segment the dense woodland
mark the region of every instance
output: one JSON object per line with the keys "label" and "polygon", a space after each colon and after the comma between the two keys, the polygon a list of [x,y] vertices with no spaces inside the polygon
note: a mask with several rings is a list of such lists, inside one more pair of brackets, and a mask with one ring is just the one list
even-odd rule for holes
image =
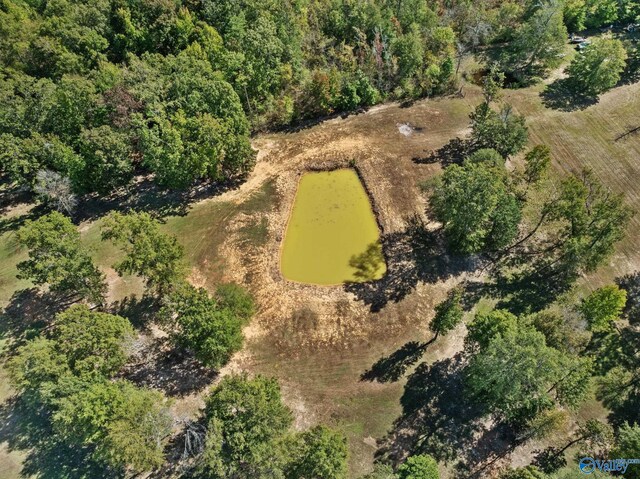
{"label": "dense woodland", "polygon": [[[336,113],[353,112],[387,100],[409,101],[455,92],[462,58],[473,53],[487,65],[483,76],[484,100],[470,115],[470,137],[452,140],[441,176],[425,186],[430,216],[439,222],[448,254],[481,258],[488,267],[482,294],[497,300],[497,309],[470,317],[460,373],[466,393],[463,399],[482,417],[490,417],[514,431],[516,445],[566,428],[568,413],[593,395],[612,411],[610,422],[589,421],[572,432],[567,447],[578,445],[585,454],[640,457],[640,371],[637,306],[626,298],[639,293],[624,285],[605,285],[568,306],[557,301],[582,275],[594,271],[609,259],[633,213],[621,196],[610,193],[588,169],[558,180],[550,174],[551,153],[545,145],[530,145],[526,119],[501,100],[500,89],[535,83],[561,63],[569,33],[640,20],[640,3],[632,0],[459,1],[391,0],[121,0],[73,1],[0,0],[0,166],[5,182],[23,189],[51,210],[21,227],[16,238],[29,257],[18,265],[19,276],[58,295],[64,310],[48,325],[12,349],[7,365],[24,407],[44,422],[57,447],[77,450],[90,477],[119,477],[167,467],[166,449],[176,427],[166,396],[123,378],[121,372],[132,353],[136,331],[130,320],[106,308],[106,277],[90,257],[72,220],[77,203],[89,196],[107,197],[140,175],[150,175],[160,188],[183,189],[202,181],[221,182],[244,176],[256,161],[249,139],[252,132],[286,127]],[[344,436],[324,426],[294,432],[292,412],[283,404],[278,383],[271,378],[229,375],[210,391],[202,419],[182,425],[184,455],[168,462],[187,477],[319,479],[347,478],[347,446]],[[204,366],[219,370],[243,344],[242,328],[255,313],[253,299],[239,285],[221,284],[213,294],[188,284],[183,247],[148,213],[112,212],[102,220],[102,240],[115,244],[121,259],[112,266],[117,273],[139,275],[156,307],[156,318],[177,350],[187,350]],[[638,55],[622,41],[605,36],[592,42],[567,68],[567,86],[592,98],[617,84]],[[436,435],[425,438],[422,449],[401,462],[381,459],[370,479],[437,479],[439,462],[456,462]],[[463,284],[438,305],[429,326],[436,339],[459,325],[468,310],[469,292]],[[565,448],[548,450],[535,465],[504,472],[504,479],[547,478],[563,465]],[[407,393],[413,401],[427,388],[408,379]],[[520,153],[523,165],[507,170],[505,161]]]}
{"label": "dense woodland", "polygon": [[451,92],[464,53],[485,51],[515,82],[531,82],[559,63],[568,32],[633,21],[640,11],[637,1],[600,0],[483,2],[406,0],[370,1],[148,1],[2,1],[0,8],[0,50],[2,110],[0,120],[1,167],[11,179],[26,186],[48,190],[106,194],[130,182],[135,174],[151,172],[159,186],[183,189],[198,180],[222,181],[247,172],[255,160],[249,141],[250,131],[279,127],[337,112],[349,112],[390,99],[408,100]]}

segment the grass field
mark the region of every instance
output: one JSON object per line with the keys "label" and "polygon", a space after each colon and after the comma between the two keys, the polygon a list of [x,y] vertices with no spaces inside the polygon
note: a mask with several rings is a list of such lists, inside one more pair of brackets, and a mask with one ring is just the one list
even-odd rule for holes
{"label": "grass field", "polygon": [[[384,105],[365,114],[330,121],[296,132],[264,135],[255,139],[257,148],[269,150],[259,161],[256,170],[239,190],[191,204],[183,216],[166,216],[163,230],[176,235],[184,246],[191,271],[189,279],[195,284],[212,288],[221,281],[238,281],[248,286],[257,297],[259,313],[247,330],[247,346],[226,369],[264,373],[280,378],[286,400],[294,411],[298,428],[324,421],[344,431],[349,440],[351,473],[354,478],[370,469],[378,440],[388,433],[399,413],[404,380],[382,384],[359,379],[381,357],[391,354],[408,341],[428,339],[427,325],[434,305],[457,277],[439,277],[426,284],[419,282],[401,295],[395,293],[380,311],[372,311],[366,302],[341,289],[315,289],[289,285],[279,278],[277,254],[297,178],[306,167],[339,158],[356,161],[373,196],[385,235],[403,230],[408,216],[424,214],[424,202],[417,184],[439,172],[440,165],[413,162],[467,131],[469,111],[481,100],[478,88],[467,84],[465,97],[421,101],[412,106]],[[629,203],[640,211],[640,134],[616,141],[617,136],[640,124],[640,84],[620,87],[604,95],[598,104],[571,112],[553,110],[544,106],[539,94],[542,87],[505,91],[505,99],[528,118],[532,144],[543,143],[550,145],[557,175],[589,166],[608,187],[626,194]],[[119,256],[111,244],[100,241],[100,219],[80,225],[84,240],[109,279],[111,301],[143,291],[138,278],[119,278],[110,268]],[[10,219],[30,213],[24,205],[4,213],[7,226],[0,237],[0,303],[6,307],[14,292],[30,285],[16,278],[16,264],[26,255],[17,248]],[[639,268],[640,216],[634,218],[627,237],[608,266],[582,281],[588,288]],[[19,478],[24,451],[8,451],[5,444],[0,444],[0,478]],[[425,358],[429,362],[451,355],[461,347],[462,330],[429,346]],[[0,371],[0,401],[12,395]],[[398,125],[409,123],[415,134],[406,138],[398,133]],[[597,403],[580,412],[587,416],[603,414]],[[2,327],[2,344],[11,339],[11,331]]]}

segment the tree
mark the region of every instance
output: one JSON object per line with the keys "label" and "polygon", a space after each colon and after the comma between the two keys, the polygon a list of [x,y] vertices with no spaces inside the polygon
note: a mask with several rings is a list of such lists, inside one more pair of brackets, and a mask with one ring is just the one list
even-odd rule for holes
{"label": "tree", "polygon": [[[629,423],[625,423],[619,429],[616,443],[613,451],[612,452],[612,457],[625,458],[636,458],[640,457],[640,425],[636,424],[630,425]],[[631,465],[624,475],[630,479],[636,479],[640,478],[640,468],[636,465]]]}
{"label": "tree", "polygon": [[535,184],[540,182],[544,178],[548,171],[551,163],[551,156],[549,147],[545,145],[535,145],[525,156],[525,168],[524,177],[527,184]]}
{"label": "tree", "polygon": [[[214,299],[210,297],[206,290],[185,284],[172,293],[162,311],[162,315],[168,319],[172,325],[171,336],[180,347],[193,351],[196,358],[209,367],[219,368],[228,362],[232,354],[240,349],[243,342],[242,327],[249,318],[245,315],[248,311],[241,308],[232,309],[221,305]],[[227,305],[230,297],[226,297]]]}
{"label": "tree", "polygon": [[493,63],[483,80],[483,92],[485,103],[489,104],[495,100],[499,100],[500,90],[504,86],[505,74],[499,70],[497,65]]}
{"label": "tree", "polygon": [[55,386],[61,378],[70,374],[70,369],[66,358],[56,348],[55,341],[42,337],[38,337],[29,341],[18,348],[16,353],[9,361],[7,365],[12,385],[32,404],[47,403],[55,393]]}
{"label": "tree", "polygon": [[545,336],[546,344],[551,347],[567,353],[575,353],[584,349],[584,344],[589,343],[589,333],[584,331],[580,331],[576,324],[563,315],[555,311],[546,310],[535,313],[527,318],[527,319],[535,329],[539,331]]}
{"label": "tree", "polygon": [[370,473],[363,476],[359,479],[397,479],[397,477],[394,473],[392,468],[388,465],[379,463],[374,463],[374,470]]}
{"label": "tree", "polygon": [[488,347],[492,340],[499,335],[505,335],[508,331],[517,329],[518,323],[518,318],[507,310],[496,309],[488,313],[477,313],[472,321],[468,326],[468,334],[465,340],[468,344],[476,345],[481,349]]}
{"label": "tree", "polygon": [[575,278],[578,273],[593,271],[612,254],[615,244],[624,237],[626,226],[633,215],[633,210],[626,205],[621,195],[613,194],[598,181],[590,170],[584,170],[580,176],[571,176],[561,182],[558,194],[546,202],[542,209],[541,223],[555,224],[552,235],[544,241],[543,245],[541,260],[535,265],[536,275],[543,275],[547,281],[554,277],[564,277],[570,280]]}
{"label": "tree", "polygon": [[129,344],[133,339],[134,331],[129,321],[123,317],[89,310],[86,305],[75,305],[57,316],[51,338],[56,342],[56,349],[67,359],[70,369],[79,375],[100,376],[110,376],[118,371],[125,363],[129,355]]}
{"label": "tree", "polygon": [[489,148],[482,148],[472,153],[466,160],[472,163],[481,164],[485,165],[489,167],[495,168],[499,171],[504,168],[505,163],[504,159],[496,150]]}
{"label": "tree", "polygon": [[462,319],[464,313],[461,302],[462,296],[462,292],[460,288],[455,288],[449,292],[446,299],[435,307],[435,315],[429,326],[431,331],[435,333],[434,339],[436,339],[440,333],[445,334],[456,327]]}
{"label": "tree", "polygon": [[525,124],[524,116],[514,114],[511,105],[504,105],[498,113],[492,109],[488,103],[482,102],[470,116],[472,123],[471,140],[475,149],[489,148],[495,150],[506,159],[522,150],[528,139],[528,130]]}
{"label": "tree", "polygon": [[53,212],[34,221],[27,221],[23,227],[18,231],[17,237],[20,244],[29,249],[29,258],[18,264],[19,277],[29,279],[38,285],[47,284],[52,291],[64,293],[83,298],[97,304],[101,304],[106,290],[104,275],[93,263],[89,255],[80,242],[80,234],[68,218],[57,212]]}
{"label": "tree", "polygon": [[342,479],[347,478],[347,460],[348,452],[346,439],[343,434],[334,431],[324,426],[317,426],[302,433],[299,438],[300,450],[292,468],[292,477],[303,479],[319,479],[323,478]]}
{"label": "tree", "polygon": [[398,469],[398,479],[439,479],[438,465],[434,458],[428,455],[427,454],[410,456]]}
{"label": "tree", "polygon": [[116,315],[92,311],[86,305],[75,305],[56,316],[49,338],[41,336],[28,342],[19,349],[18,353],[12,360],[12,367],[14,382],[20,390],[54,389],[61,377],[70,375],[87,380],[109,377],[119,371],[126,362],[130,354],[130,344],[135,333],[128,320]]}
{"label": "tree", "polygon": [[621,41],[616,39],[604,38],[597,38],[580,53],[576,56],[567,69],[569,83],[575,91],[581,94],[594,97],[616,85],[626,65],[627,53]]}
{"label": "tree", "polygon": [[228,309],[239,318],[242,323],[246,322],[254,315],[256,308],[254,300],[250,293],[243,287],[234,283],[224,283],[217,286],[215,294],[215,298],[219,307],[223,309]]}
{"label": "tree", "polygon": [[131,145],[127,134],[104,125],[97,128],[83,130],[79,137],[79,151],[84,161],[71,171],[71,178],[75,188],[80,191],[85,192],[96,191],[104,195],[110,193],[116,188],[127,184],[133,174],[133,167]]}
{"label": "tree", "polygon": [[114,266],[115,270],[120,274],[137,274],[145,278],[148,286],[158,292],[168,291],[184,278],[183,249],[175,237],[164,234],[160,231],[160,223],[145,212],[134,212],[124,215],[115,211],[105,218],[102,227],[102,238],[112,240],[125,251],[125,258]]}
{"label": "tree", "polygon": [[627,302],[627,294],[625,290],[616,285],[610,285],[599,288],[582,300],[579,309],[588,324],[589,329],[595,332],[600,332],[610,330],[614,322],[620,318]]}
{"label": "tree", "polygon": [[33,188],[49,178],[39,178],[42,171],[51,172],[47,175],[55,174],[65,178],[69,176],[70,172],[82,163],[82,159],[74,152],[72,148],[64,143],[57,137],[53,135],[42,135],[33,131],[28,138],[19,137],[8,133],[0,134],[0,167],[8,176],[11,180],[23,185]]}
{"label": "tree", "polygon": [[522,82],[528,82],[534,77],[544,74],[548,69],[559,64],[567,39],[567,30],[563,22],[563,3],[555,0],[550,0],[541,3],[525,21],[518,28],[512,41],[501,57],[501,66]]}
{"label": "tree", "polygon": [[71,183],[69,179],[60,175],[60,174],[50,170],[40,170],[36,175],[36,183],[34,187],[34,192],[46,202],[50,204],[60,212],[64,212],[68,215],[72,215],[77,205],[77,200],[76,196],[72,191]]}
{"label": "tree", "polygon": [[454,251],[466,254],[476,253],[487,250],[498,250],[507,246],[517,235],[521,214],[520,204],[506,183],[506,173],[501,173],[487,165],[470,162],[465,162],[463,166],[450,165],[439,180],[431,196],[431,205],[436,219],[442,223],[449,244]]}
{"label": "tree", "polygon": [[164,461],[163,447],[174,423],[167,405],[161,393],[136,387],[126,380],[100,381],[89,384],[81,390],[58,401],[56,411],[53,416],[53,425],[56,431],[70,443],[82,446],[95,446],[95,457],[114,467],[127,467],[137,472],[149,471],[159,467]]}
{"label": "tree", "polygon": [[569,0],[564,3],[563,15],[564,21],[568,31],[573,33],[575,32],[579,32],[585,29],[585,24],[587,12],[586,9],[586,4],[585,0]]}
{"label": "tree", "polygon": [[471,395],[487,406],[489,412],[500,415],[510,422],[522,424],[534,417],[541,412],[552,407],[553,403],[548,391],[560,373],[558,366],[558,352],[545,345],[544,336],[533,329],[523,327],[506,330],[504,334],[499,334],[492,339],[487,346],[472,357],[465,372],[465,383]]}
{"label": "tree", "polygon": [[205,413],[208,424],[204,449],[197,470],[206,477],[261,477],[261,471],[279,469],[282,461],[277,455],[275,444],[292,424],[292,413],[282,402],[279,385],[276,380],[258,376],[250,379],[244,376],[226,376],[211,392],[207,399]]}
{"label": "tree", "polygon": [[535,466],[527,466],[520,468],[510,469],[500,475],[500,479],[545,479],[549,477],[541,471]]}

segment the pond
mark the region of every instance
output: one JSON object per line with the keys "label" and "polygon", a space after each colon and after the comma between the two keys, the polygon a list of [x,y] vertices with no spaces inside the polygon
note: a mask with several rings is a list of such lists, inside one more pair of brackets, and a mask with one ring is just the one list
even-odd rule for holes
{"label": "pond", "polygon": [[379,229],[367,194],[356,172],[352,169],[304,173],[300,180],[286,232],[281,255],[281,271],[285,278],[298,282],[325,285],[335,285],[347,282],[363,282],[381,278],[387,270],[379,241]]}

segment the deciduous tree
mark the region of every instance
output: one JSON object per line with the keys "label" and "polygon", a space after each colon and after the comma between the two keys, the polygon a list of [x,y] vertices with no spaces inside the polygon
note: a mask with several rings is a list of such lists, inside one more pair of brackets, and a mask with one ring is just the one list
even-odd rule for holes
{"label": "deciduous tree", "polygon": [[580,53],[576,56],[567,69],[571,86],[578,93],[589,96],[596,96],[616,85],[626,65],[627,53],[621,41],[616,39],[608,38],[597,38]]}
{"label": "deciduous tree", "polygon": [[106,288],[104,276],[93,263],[91,258],[80,242],[80,234],[68,218],[56,211],[35,221],[29,221],[19,230],[17,235],[19,243],[28,249],[28,259],[18,264],[18,269],[20,277],[29,279],[38,285],[47,284],[51,290],[80,297],[98,304],[102,303]]}
{"label": "deciduous tree", "polygon": [[160,223],[145,212],[123,214],[115,211],[106,217],[102,225],[102,238],[111,240],[125,251],[125,258],[114,266],[119,274],[127,273],[141,275],[146,281],[148,286],[159,292],[166,292],[183,280],[185,271],[183,262],[184,250],[175,237],[160,232]]}

